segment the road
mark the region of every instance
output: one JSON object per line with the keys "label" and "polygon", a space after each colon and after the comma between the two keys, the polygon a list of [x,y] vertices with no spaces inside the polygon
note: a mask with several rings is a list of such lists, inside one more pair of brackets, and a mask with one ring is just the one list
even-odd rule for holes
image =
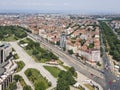
{"label": "road", "polygon": [[[120,90],[120,79],[118,80],[116,76],[114,74],[114,72],[113,74],[111,68],[106,69],[106,65],[110,67],[111,67],[110,61],[107,56],[105,50],[105,46],[103,42],[102,33],[101,34],[101,46],[103,50],[103,58],[102,56],[103,59],[104,69],[103,69],[106,82],[106,89],[109,90]],[[117,82],[112,82],[115,80]]]}
{"label": "road", "polygon": [[47,42],[43,39],[37,35],[28,34],[29,36],[39,42],[40,42],[40,45],[46,48],[51,51],[59,57],[60,59],[61,60],[71,66],[72,66],[79,72],[91,79],[98,83],[102,86],[104,90],[106,90],[106,85],[104,77],[104,75],[100,72],[96,70],[94,70],[94,69],[89,67],[78,61],[74,58],[71,57],[65,53],[60,50],[58,50],[58,48],[54,46]]}
{"label": "road", "polygon": [[53,88],[56,87],[57,82],[56,84],[57,79],[52,76],[43,66],[44,65],[36,62],[35,61],[35,60],[25,52],[23,48],[20,47],[17,43],[18,42],[11,42],[9,43],[13,46],[11,47],[15,47],[14,48],[20,58],[20,60],[21,60],[25,63],[25,67],[19,72],[17,74],[21,75],[25,80],[26,84],[30,85],[32,88],[34,90],[34,86],[32,84],[28,79],[24,73],[26,69],[27,70],[29,68],[34,68],[38,70],[39,70],[42,75],[42,76],[46,77],[48,81],[52,83],[52,87],[49,88]]}

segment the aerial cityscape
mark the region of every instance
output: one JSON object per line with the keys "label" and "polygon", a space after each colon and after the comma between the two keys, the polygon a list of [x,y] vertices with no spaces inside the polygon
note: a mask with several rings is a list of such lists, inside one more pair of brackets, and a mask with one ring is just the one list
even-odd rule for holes
{"label": "aerial cityscape", "polygon": [[46,0],[45,1],[39,0],[26,0],[28,1],[20,0],[16,0],[14,1],[8,0],[4,1],[0,1],[0,90],[120,90],[120,8],[118,7],[120,2],[119,0],[112,1],[108,0],[102,1],[94,0],[90,1],[86,0],[70,0],[72,1],[64,0],[58,1],[54,0],[50,1]]}

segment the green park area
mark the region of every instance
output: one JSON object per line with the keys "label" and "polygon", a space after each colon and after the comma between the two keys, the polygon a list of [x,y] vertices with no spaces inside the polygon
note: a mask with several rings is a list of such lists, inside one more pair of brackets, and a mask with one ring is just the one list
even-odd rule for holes
{"label": "green park area", "polygon": [[19,75],[14,75],[14,79],[13,77],[14,82],[10,84],[8,88],[5,90],[16,90],[17,86],[16,87],[17,82],[20,82],[21,86],[22,84],[23,90],[32,90],[32,88],[28,85],[26,84],[23,78]]}
{"label": "green park area", "polygon": [[18,66],[16,70],[16,72],[18,72],[22,70],[25,65],[26,64],[22,61],[17,61],[19,62],[16,62]]}
{"label": "green park area", "polygon": [[[74,74],[76,73],[74,68],[72,67],[68,68],[70,69],[66,71],[62,70],[61,71],[58,67],[52,66],[44,66],[54,77],[58,78],[57,82],[57,86],[56,86],[55,90],[70,90],[70,86],[71,86],[76,83],[76,82],[74,78]],[[80,90],[82,90],[81,88]]]}
{"label": "green park area", "polygon": [[26,70],[25,73],[25,74],[28,78],[33,84],[35,86],[35,90],[45,90],[52,85],[50,84],[52,83],[48,82],[48,80],[44,77],[42,76],[38,70],[31,68],[30,68]]}
{"label": "green park area", "polygon": [[44,68],[48,70],[55,78],[57,78],[61,70],[57,67],[53,66],[44,66]]}
{"label": "green park area", "polygon": [[5,41],[12,41],[17,40],[23,38],[27,36],[27,34],[24,29],[25,28],[23,28],[19,26],[0,26],[0,40]]}
{"label": "green park area", "polygon": [[36,61],[41,62],[46,62],[52,60],[52,59],[57,60],[58,60],[58,57],[52,53],[52,52],[40,47],[40,44],[38,42],[34,42],[34,41],[28,38],[25,39],[20,41],[19,44],[19,45],[24,44],[29,44],[27,46],[23,47],[29,55],[33,57]]}
{"label": "green park area", "polygon": [[73,73],[70,71],[65,71],[61,70],[58,76],[57,85],[56,90],[70,90],[70,85],[72,85],[76,83],[75,78],[74,80]]}
{"label": "green park area", "polygon": [[17,88],[16,82],[15,81],[9,84],[9,86],[4,90],[16,90]]}

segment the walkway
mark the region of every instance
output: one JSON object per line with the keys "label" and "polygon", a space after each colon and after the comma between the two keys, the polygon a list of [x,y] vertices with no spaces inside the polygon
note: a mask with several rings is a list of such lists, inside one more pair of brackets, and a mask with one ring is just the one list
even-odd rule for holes
{"label": "walkway", "polygon": [[12,48],[13,46],[16,51],[20,59],[21,60],[25,63],[25,67],[19,72],[17,74],[21,75],[24,79],[26,83],[27,84],[31,86],[33,90],[35,89],[33,89],[34,87],[30,81],[29,81],[24,73],[26,69],[27,70],[29,68],[34,68],[40,71],[40,72],[42,76],[47,78],[49,82],[53,83],[52,84],[52,88],[56,87],[56,83],[57,79],[52,76],[43,66],[41,63],[39,63],[35,62],[35,60],[25,52],[23,48],[20,47],[17,43],[18,42],[10,42],[10,43],[12,46]]}

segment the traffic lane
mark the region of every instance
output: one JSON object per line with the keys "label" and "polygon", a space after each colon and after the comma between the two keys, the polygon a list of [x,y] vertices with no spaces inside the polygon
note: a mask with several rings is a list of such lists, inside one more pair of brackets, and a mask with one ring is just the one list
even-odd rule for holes
{"label": "traffic lane", "polygon": [[120,80],[116,80],[116,77],[114,75],[113,76],[109,70],[105,70],[105,77],[107,77],[106,81],[107,85],[107,89],[111,88],[109,89],[111,90],[120,90]]}
{"label": "traffic lane", "polygon": [[[89,71],[94,73],[95,75],[96,73],[96,77],[98,74],[98,77],[102,77],[103,78],[101,74],[102,74],[102,73],[98,71],[93,69],[93,68],[88,67],[82,63],[81,63],[73,58],[67,55],[63,52],[62,52],[55,48],[51,45],[46,44],[47,48],[51,49],[52,51],[58,54],[60,54],[65,57],[67,57],[66,61],[67,60],[70,60],[68,61],[74,63],[79,66],[80,64],[81,66],[79,67],[84,67],[84,69],[89,70]],[[48,46],[47,47],[47,45],[48,45]]]}
{"label": "traffic lane", "polygon": [[[98,77],[93,74],[94,75],[90,75],[92,74],[90,70],[89,69],[85,70],[84,67],[81,67],[77,65],[72,63],[73,62],[68,61],[69,59],[64,56],[60,54],[59,55],[61,56],[58,56],[62,59],[60,60],[64,60],[64,62],[71,66],[73,66],[75,69],[89,78],[93,80],[101,85],[102,85],[102,86],[104,89],[105,90],[105,85],[107,85],[103,82],[106,82],[102,79]],[[88,71],[89,71],[89,72],[88,73]],[[93,77],[94,77],[94,78],[93,79]]]}
{"label": "traffic lane", "polygon": [[[89,78],[94,79],[92,78],[90,73],[87,73],[89,72],[82,69],[79,68],[82,68],[75,65],[72,65],[74,64],[70,62],[66,62],[68,63],[72,66],[76,68],[76,70],[80,72],[81,73],[82,73],[88,77]],[[103,89],[106,90],[105,87],[106,84],[103,82],[105,81],[100,78],[99,77],[97,81],[95,78],[94,78],[96,82],[100,84],[101,86],[102,84]],[[52,45],[50,45],[47,43],[46,43],[48,47],[47,48],[50,46]],[[44,41],[39,41],[42,42]],[[67,61],[69,61],[68,59]],[[89,68],[89,67],[88,66],[88,68]]]}

